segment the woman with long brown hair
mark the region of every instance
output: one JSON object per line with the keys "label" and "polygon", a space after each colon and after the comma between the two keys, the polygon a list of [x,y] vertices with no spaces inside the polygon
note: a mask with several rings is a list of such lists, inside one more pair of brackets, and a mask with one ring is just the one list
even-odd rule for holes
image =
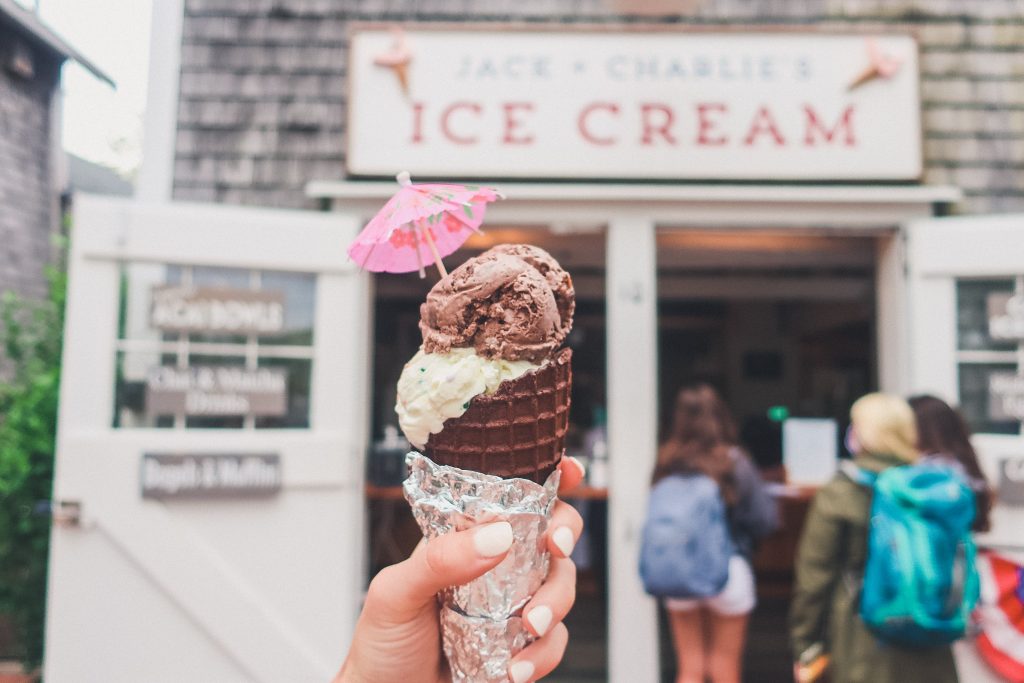
{"label": "woman with long brown hair", "polygon": [[673,475],[704,475],[716,482],[727,511],[729,531],[737,553],[729,561],[728,578],[722,592],[708,599],[665,599],[677,658],[677,683],[703,683],[708,678],[715,683],[740,683],[741,662],[749,616],[757,601],[750,562],[756,541],[777,527],[777,510],[749,457],[736,444],[736,429],[730,412],[716,391],[705,383],[682,388],[677,397],[669,432],[658,453],[654,482]]}
{"label": "woman with long brown hair", "polygon": [[970,431],[961,414],[942,400],[932,395],[918,395],[911,397],[908,401],[915,414],[918,436],[918,448],[921,452],[923,459],[954,464],[968,480],[975,495],[977,508],[973,531],[988,531],[990,527],[990,514],[992,498],[988,483],[980,466],[976,452],[970,442]]}

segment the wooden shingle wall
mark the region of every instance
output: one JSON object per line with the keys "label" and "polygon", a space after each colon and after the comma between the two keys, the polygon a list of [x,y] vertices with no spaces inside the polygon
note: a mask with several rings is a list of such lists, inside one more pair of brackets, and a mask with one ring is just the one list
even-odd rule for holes
{"label": "wooden shingle wall", "polygon": [[[921,43],[927,183],[959,185],[967,197],[955,210],[965,213],[1024,211],[1024,0],[608,0],[187,0],[183,36],[174,195],[181,199],[289,207],[314,207],[302,192],[307,180],[342,178],[344,147],[346,28],[348,21],[442,21],[596,23],[644,23],[807,26],[824,31],[863,32],[912,31]],[[685,15],[669,14],[681,7],[689,8]]]}
{"label": "wooden shingle wall", "polygon": [[[32,56],[33,75],[18,74],[0,66],[0,295],[9,291],[28,299],[45,298],[48,288],[43,268],[51,262],[53,254],[52,241],[56,226],[55,209],[59,188],[54,187],[51,164],[51,108],[60,66],[49,54],[22,43]],[[21,39],[0,24],[0,58],[7,54],[6,48]]]}

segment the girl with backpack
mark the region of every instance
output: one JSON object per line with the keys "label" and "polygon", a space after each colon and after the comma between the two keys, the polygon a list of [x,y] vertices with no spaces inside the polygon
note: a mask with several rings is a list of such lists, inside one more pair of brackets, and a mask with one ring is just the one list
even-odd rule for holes
{"label": "girl with backpack", "polygon": [[[668,613],[677,659],[677,683],[703,683],[708,678],[715,683],[740,683],[741,661],[749,616],[757,601],[750,561],[756,541],[777,528],[777,509],[748,456],[736,444],[736,428],[727,407],[714,389],[705,383],[683,388],[678,394],[668,438],[659,449],[647,529],[658,535],[658,516],[673,528],[662,527],[662,538],[678,539],[668,554],[678,559],[674,566],[655,568],[657,558],[640,569],[650,593],[663,598]],[[670,582],[697,587],[693,590],[660,591],[647,580],[662,578],[645,575],[645,571],[671,573]],[[701,587],[716,572],[723,577],[714,594]],[[666,494],[659,498],[683,513],[656,509],[659,488]],[[695,502],[711,512],[710,516],[688,514]],[[657,540],[650,543],[645,538],[645,547],[659,553]],[[710,492],[710,499],[703,505],[699,499]],[[693,528],[678,528],[689,523]]]}
{"label": "girl with backpack", "polygon": [[970,431],[962,415],[941,399],[930,395],[912,396],[908,401],[915,414],[918,436],[918,447],[925,461],[952,466],[966,478],[975,494],[977,505],[972,531],[983,532],[990,530],[990,517],[992,502],[991,492],[975,451],[970,442]]}
{"label": "girl with backpack", "polygon": [[873,491],[860,475],[872,478],[895,467],[916,463],[920,458],[914,414],[907,402],[896,396],[877,393],[860,398],[852,407],[847,446],[855,460],[844,462],[840,472],[818,492],[806,519],[796,561],[796,580],[790,615],[791,639],[796,662],[794,669],[798,680],[814,680],[801,674],[828,656],[832,683],[954,683],[958,680],[950,644],[910,647],[885,642],[869,629],[861,618],[861,602],[867,558]]}

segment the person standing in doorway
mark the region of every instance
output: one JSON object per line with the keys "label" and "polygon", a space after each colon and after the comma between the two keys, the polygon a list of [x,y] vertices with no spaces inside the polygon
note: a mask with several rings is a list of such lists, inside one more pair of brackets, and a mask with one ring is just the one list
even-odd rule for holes
{"label": "person standing in doorway", "polygon": [[877,393],[862,397],[852,407],[847,447],[855,458],[817,493],[806,520],[796,560],[796,581],[790,615],[792,643],[798,680],[815,680],[799,676],[825,657],[830,657],[831,683],[956,683],[958,679],[950,645],[913,649],[882,643],[867,628],[859,615],[860,589],[867,557],[868,535],[872,489],[859,483],[858,470],[877,474],[891,467],[910,464],[919,460],[914,413],[906,401],[896,396]]}
{"label": "person standing in doorway", "polygon": [[729,532],[736,552],[728,562],[728,577],[722,592],[708,599],[685,599],[669,598],[665,599],[677,660],[677,683],[740,683],[742,659],[749,616],[757,601],[751,559],[757,540],[774,530],[778,524],[777,509],[751,460],[738,446],[735,425],[729,410],[716,391],[710,385],[698,384],[683,388],[678,394],[668,437],[659,450],[653,483],[673,475],[704,475],[716,483],[725,506]]}
{"label": "person standing in doorway", "polygon": [[965,477],[975,495],[977,509],[972,531],[981,532],[989,531],[992,495],[975,451],[970,441],[970,431],[962,415],[941,399],[930,395],[918,395],[910,398],[909,403],[915,414],[918,434],[918,446],[924,461],[951,465]]}

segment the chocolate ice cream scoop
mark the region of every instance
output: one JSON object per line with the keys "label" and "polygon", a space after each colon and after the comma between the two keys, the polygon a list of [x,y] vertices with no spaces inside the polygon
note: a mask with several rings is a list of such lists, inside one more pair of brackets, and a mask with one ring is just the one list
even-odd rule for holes
{"label": "chocolate ice cream scoop", "polygon": [[474,347],[479,356],[538,362],[549,357],[562,344],[571,328],[575,302],[571,278],[547,252],[531,245],[499,245],[459,266],[434,286],[421,308],[420,327],[426,353],[445,353],[454,347]]}

